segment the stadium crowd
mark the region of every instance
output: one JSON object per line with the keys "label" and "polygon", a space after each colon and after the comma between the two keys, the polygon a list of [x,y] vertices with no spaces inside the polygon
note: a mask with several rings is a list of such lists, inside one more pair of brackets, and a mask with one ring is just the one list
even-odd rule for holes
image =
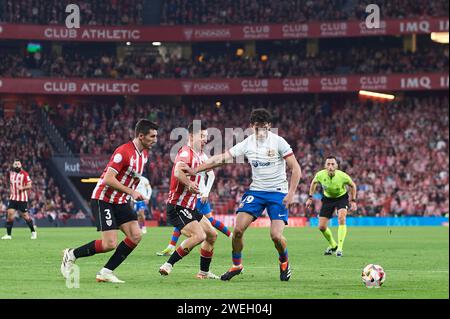
{"label": "stadium crowd", "polygon": [[[279,23],[300,22],[320,20],[342,20],[363,19],[367,14],[365,9],[369,2],[360,0],[355,1],[347,0],[280,0],[276,1],[266,0],[193,0],[189,1],[179,0],[166,0],[164,2],[161,19],[161,24],[167,25],[188,24],[241,24],[264,23]],[[378,4],[381,10],[381,15],[385,18],[409,18],[427,16],[448,16],[448,1],[429,1],[423,0],[415,1],[403,0],[399,1],[375,0],[369,3]]]}
{"label": "stadium crowd", "polygon": [[[209,127],[214,127],[223,132],[225,128],[246,128],[249,114],[252,108],[268,107],[275,117],[274,124],[280,134],[291,144],[303,170],[303,178],[297,193],[296,204],[291,211],[292,216],[314,216],[320,208],[320,194],[316,194],[314,210],[308,212],[304,207],[310,183],[314,173],[322,167],[324,155],[335,154],[341,162],[341,168],[349,173],[358,185],[358,214],[364,216],[407,215],[447,215],[449,210],[448,151],[448,97],[435,97],[429,95],[421,97],[410,97],[387,103],[347,99],[318,98],[314,99],[291,99],[279,102],[257,99],[250,101],[236,99],[225,102],[219,107],[200,100],[187,102],[177,106],[159,103],[100,105],[84,104],[76,105],[60,104],[49,109],[50,116],[75,153],[88,154],[111,154],[118,145],[126,141],[133,133],[132,128],[137,119],[145,117],[161,124],[158,144],[151,150],[151,158],[147,173],[154,190],[153,199],[153,212],[160,215],[165,209],[164,201],[168,187],[172,163],[170,155],[176,153],[175,141],[169,138],[174,128],[187,126],[188,122],[194,119],[206,119]],[[242,194],[250,183],[250,165],[227,165],[216,170],[217,179],[211,196],[216,212],[231,213],[236,209]]]}
{"label": "stadium crowd", "polygon": [[[65,24],[66,18],[68,14],[65,10],[67,5],[75,2],[68,0],[2,0],[0,3],[0,22],[23,24]],[[89,1],[76,1],[75,3],[79,6],[80,12],[80,23],[83,25],[142,25],[143,0],[111,0],[109,1],[101,0]]]}
{"label": "stadium crowd", "polygon": [[81,219],[86,217],[83,212],[79,210],[75,207],[74,203],[67,199],[56,184],[54,179],[50,176],[44,163],[50,159],[52,153],[51,148],[42,130],[36,117],[37,108],[31,109],[18,105],[17,104],[16,115],[8,118],[2,113],[0,119],[0,218],[5,218],[10,194],[9,172],[15,159],[21,160],[23,167],[29,174],[32,181],[32,187],[29,193],[29,211],[32,217],[36,219],[48,218],[51,223],[57,219],[64,220],[71,218]]}
{"label": "stadium crowd", "polygon": [[295,76],[314,76],[334,74],[378,74],[428,72],[438,71],[448,69],[449,63],[449,54],[448,45],[434,45],[412,52],[406,52],[399,48],[381,48],[355,47],[349,50],[344,49],[336,50],[322,50],[316,55],[312,56],[301,50],[294,50],[266,55],[267,60],[260,55],[252,56],[236,56],[235,52],[228,54],[214,55],[206,53],[186,59],[168,55],[162,56],[129,55],[122,58],[105,54],[96,56],[86,55],[79,51],[75,51],[59,56],[47,56],[40,53],[24,56],[13,54],[6,54],[0,57],[0,76],[22,77],[43,76],[50,77],[111,78],[119,79],[136,78],[141,79],[164,78],[206,78],[210,77],[225,78],[247,77],[268,78],[277,78]]}
{"label": "stadium crowd", "polygon": [[[160,25],[199,24],[242,24],[265,23],[281,23],[331,20],[343,20],[362,19],[367,15],[366,11],[367,1],[357,0],[281,0],[275,1],[261,0],[163,0],[160,19]],[[76,1],[80,8],[81,20],[82,25],[144,25],[143,10],[146,0],[93,0],[89,1]],[[0,5],[0,22],[30,24],[64,24],[67,14],[64,8],[72,1],[66,0],[1,0]],[[448,16],[448,1],[404,0],[397,1],[375,0],[369,3],[378,4],[381,10],[381,15],[385,18],[408,18],[428,16]]]}

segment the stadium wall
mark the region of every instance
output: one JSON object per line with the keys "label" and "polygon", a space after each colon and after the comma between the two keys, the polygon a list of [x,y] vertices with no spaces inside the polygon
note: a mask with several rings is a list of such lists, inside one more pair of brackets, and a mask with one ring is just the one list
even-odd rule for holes
{"label": "stadium wall", "polygon": [[[391,226],[395,227],[420,226],[449,226],[449,217],[432,217],[410,216],[408,217],[347,217],[347,225],[351,227],[364,226]],[[73,227],[94,226],[94,222],[89,218],[85,219],[74,219],[62,220],[36,219],[35,222],[38,227]],[[298,217],[290,217],[288,227],[318,227],[318,218],[314,218]],[[234,227],[236,214],[218,214],[213,216],[229,227]],[[251,227],[270,227],[270,219],[267,217],[262,217],[253,222]],[[16,221],[14,227],[28,227],[24,221],[22,219]],[[146,225],[150,227],[157,227],[157,221],[147,221]],[[338,226],[337,217],[330,220],[330,226]],[[5,228],[5,220],[0,220],[0,228]]]}
{"label": "stadium wall", "polygon": [[[431,217],[411,216],[406,217],[347,217],[346,221],[347,225],[352,227],[357,226],[448,226],[449,218],[447,217]],[[318,218],[311,218],[309,221],[310,226],[314,227],[318,227]],[[330,226],[337,226],[338,224],[337,218],[333,218],[330,222]]]}

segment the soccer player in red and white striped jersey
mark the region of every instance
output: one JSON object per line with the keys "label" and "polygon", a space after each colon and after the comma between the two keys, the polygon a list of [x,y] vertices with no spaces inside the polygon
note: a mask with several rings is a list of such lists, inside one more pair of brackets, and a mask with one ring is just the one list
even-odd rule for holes
{"label": "soccer player in red and white striped jersey", "polygon": [[[91,256],[98,253],[104,253],[115,249],[114,253],[102,269],[97,273],[96,280],[100,282],[124,283],[112,273],[127,257],[131,253],[141,240],[141,233],[136,214],[127,201],[132,197],[136,201],[144,200],[144,196],[135,190],[148,160],[148,151],[157,141],[157,133],[158,125],[148,120],[144,119],[137,122],[135,129],[135,138],[131,141],[118,147],[115,151],[100,178],[93,192],[91,199],[91,208],[97,224],[97,230],[102,232],[102,240],[96,240],[75,249],[65,249],[60,271],[66,279],[69,276],[74,263],[77,258]],[[117,232],[119,228],[127,237],[117,246]]]}
{"label": "soccer player in red and white striped jersey", "polygon": [[167,275],[172,271],[173,265],[184,257],[197,245],[201,244],[200,255],[200,271],[197,275],[197,278],[204,279],[219,279],[219,277],[210,272],[209,269],[213,254],[214,244],[217,238],[217,233],[207,218],[197,211],[196,206],[199,190],[198,186],[201,176],[197,175],[187,176],[183,170],[187,167],[194,169],[203,162],[202,151],[207,141],[207,130],[196,123],[189,125],[188,129],[189,135],[189,142],[179,150],[173,166],[170,183],[170,187],[169,196],[167,202],[167,217],[169,222],[180,230],[182,234],[188,237],[173,253],[167,262],[162,265],[159,270],[161,275]]}
{"label": "soccer player in red and white striped jersey", "polygon": [[37,233],[34,227],[33,221],[29,215],[28,210],[28,191],[32,186],[32,182],[27,172],[23,170],[21,162],[18,159],[13,162],[12,170],[10,173],[10,196],[7,211],[7,219],[6,226],[7,234],[1,238],[4,239],[12,239],[11,234],[16,210],[20,212],[30,229],[32,234],[31,239],[37,239]]}

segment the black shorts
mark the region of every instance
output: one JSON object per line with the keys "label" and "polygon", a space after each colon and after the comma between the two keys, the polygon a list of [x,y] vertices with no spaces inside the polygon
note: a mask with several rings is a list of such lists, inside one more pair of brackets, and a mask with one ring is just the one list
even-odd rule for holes
{"label": "black shorts", "polygon": [[336,198],[330,198],[323,196],[322,203],[322,207],[319,214],[320,217],[332,218],[335,210],[343,209],[347,209],[348,211],[349,205],[350,207],[349,202],[348,193]]}
{"label": "black shorts", "polygon": [[91,200],[91,205],[92,213],[96,221],[97,231],[101,231],[116,230],[123,224],[128,222],[137,220],[137,214],[133,211],[131,207],[128,203],[122,204],[113,204],[100,200]]}
{"label": "black shorts", "polygon": [[169,223],[180,230],[184,227],[191,222],[196,221],[200,221],[203,217],[202,213],[201,215],[195,208],[194,210],[177,205],[167,204],[167,219]]}
{"label": "black shorts", "polygon": [[28,202],[24,201],[21,201],[9,200],[9,203],[7,209],[12,209],[21,211],[23,213],[27,213],[28,211]]}

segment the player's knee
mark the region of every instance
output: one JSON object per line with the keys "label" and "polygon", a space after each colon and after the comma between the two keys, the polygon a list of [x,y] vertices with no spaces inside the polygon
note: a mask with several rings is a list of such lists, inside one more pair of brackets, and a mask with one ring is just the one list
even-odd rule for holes
{"label": "player's knee", "polygon": [[238,227],[236,227],[233,232],[233,238],[237,238],[239,239],[243,237],[244,231],[242,228]]}
{"label": "player's knee", "polygon": [[210,232],[206,234],[206,241],[210,243],[214,243],[217,239],[218,236],[216,231],[213,230],[211,231]]}
{"label": "player's knee", "polygon": [[202,232],[199,232],[193,235],[193,239],[196,243],[197,244],[198,244],[206,240],[207,237],[205,232],[204,231],[200,231]]}
{"label": "player's knee", "polygon": [[142,236],[140,232],[136,234],[132,234],[129,238],[133,243],[137,245],[141,240],[142,238]]}
{"label": "player's knee", "polygon": [[281,242],[283,238],[282,234],[280,233],[271,233],[271,238],[273,242]]}
{"label": "player's knee", "polygon": [[320,231],[322,232],[326,231],[327,227],[328,226],[322,225],[320,225],[319,228]]}
{"label": "player's knee", "polygon": [[102,247],[104,252],[110,251],[116,249],[117,245],[117,240],[115,239],[108,239],[106,240],[102,240]]}
{"label": "player's knee", "polygon": [[341,214],[343,215],[339,215],[338,218],[338,224],[341,225],[345,225],[346,221],[346,217],[345,214]]}

